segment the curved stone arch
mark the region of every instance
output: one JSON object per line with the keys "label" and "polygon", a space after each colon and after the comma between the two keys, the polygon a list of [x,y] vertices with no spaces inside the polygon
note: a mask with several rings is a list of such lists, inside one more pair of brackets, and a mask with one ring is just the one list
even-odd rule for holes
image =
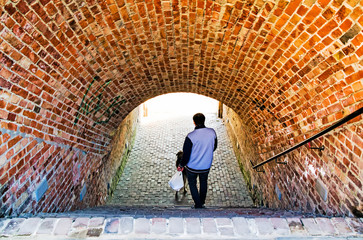
{"label": "curved stone arch", "polygon": [[[0,148],[1,162],[5,164],[0,184],[9,184],[9,189],[20,180],[23,184],[17,195],[29,188],[34,189],[40,177],[47,174],[41,157],[36,154],[40,149],[53,158],[52,166],[66,163],[75,149],[79,152],[90,150],[87,159],[98,159],[91,167],[98,169],[97,163],[108,150],[110,139],[109,132],[117,128],[122,119],[138,105],[150,97],[169,92],[183,91],[199,93],[217,99],[236,111],[241,120],[250,127],[251,136],[256,144],[275,153],[281,147],[300,140],[326,127],[362,106],[362,68],[363,44],[362,1],[250,1],[192,1],[190,5],[185,1],[163,1],[153,0],[145,2],[101,1],[70,1],[4,1],[0,11],[0,109],[2,144]],[[322,166],[327,163],[334,163],[334,175],[324,183],[334,182],[330,189],[345,188],[345,193],[358,188],[350,194],[336,194],[330,199],[337,212],[348,214],[350,205],[361,204],[362,181],[359,167],[362,159],[361,122],[360,118],[343,129],[338,130],[320,141],[330,146],[332,154],[321,160],[320,155],[307,151],[304,160],[317,162]],[[95,95],[85,109],[78,115],[83,99],[94,76],[100,76],[101,81],[89,92]],[[43,170],[28,186],[24,183],[32,173],[33,166],[25,170],[21,166],[28,161]],[[115,79],[105,97],[97,96],[97,89],[110,79]],[[121,101],[120,94],[127,99],[115,116],[108,106]],[[268,182],[279,172],[271,167],[264,182]],[[311,187],[311,179],[302,179],[306,186]],[[21,144],[28,144],[25,151],[18,151]],[[265,135],[271,136],[276,140],[271,144]],[[340,202],[348,202],[343,209],[340,208]],[[285,192],[295,192],[293,188],[286,188]],[[302,173],[301,167],[291,172]],[[321,206],[327,209],[328,204],[320,202]],[[89,168],[89,161],[85,161],[85,166]],[[8,203],[13,200],[4,197]],[[5,195],[12,194],[8,189]],[[103,112],[97,111],[104,106]],[[270,191],[265,196],[274,194]]]}

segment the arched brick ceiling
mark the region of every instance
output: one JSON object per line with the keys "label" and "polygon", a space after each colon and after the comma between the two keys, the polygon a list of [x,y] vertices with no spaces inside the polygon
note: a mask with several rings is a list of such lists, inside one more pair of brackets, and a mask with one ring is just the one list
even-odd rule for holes
{"label": "arched brick ceiling", "polygon": [[[79,116],[79,122],[86,122],[87,118],[103,120],[98,111],[86,116],[78,111],[83,100],[89,100],[91,110],[103,105],[106,112],[109,105],[124,99],[117,107],[120,111],[110,108],[108,113],[113,113],[111,121],[106,124],[106,129],[114,129],[130,111],[151,97],[170,92],[192,92],[212,97],[231,107],[247,122],[257,129],[266,121],[278,121],[279,128],[289,128],[288,132],[298,135],[312,127],[308,125],[327,115],[336,120],[343,115],[332,115],[362,100],[362,82],[363,2],[359,0],[317,0],[271,1],[255,0],[227,1],[147,0],[143,1],[105,0],[62,0],[14,0],[1,2],[5,5],[1,10],[0,39],[2,78],[11,80],[11,92],[21,95],[42,108],[43,118],[61,123],[66,132],[73,133],[75,117]],[[92,79],[96,76],[100,77],[91,85]],[[102,86],[108,83],[103,93]]]}

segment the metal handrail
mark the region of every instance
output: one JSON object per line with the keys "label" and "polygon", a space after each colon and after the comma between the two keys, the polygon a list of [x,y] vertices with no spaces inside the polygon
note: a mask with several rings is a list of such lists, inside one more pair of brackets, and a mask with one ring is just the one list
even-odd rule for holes
{"label": "metal handrail", "polygon": [[254,166],[251,168],[255,169],[284,155],[302,146],[307,143],[308,143],[321,136],[327,133],[345,123],[353,119],[363,113],[363,107],[361,107],[361,108],[352,113],[345,117],[340,120],[329,127],[325,129],[313,136],[305,140],[286,150],[282,152],[277,155],[270,158],[265,161],[258,164]]}

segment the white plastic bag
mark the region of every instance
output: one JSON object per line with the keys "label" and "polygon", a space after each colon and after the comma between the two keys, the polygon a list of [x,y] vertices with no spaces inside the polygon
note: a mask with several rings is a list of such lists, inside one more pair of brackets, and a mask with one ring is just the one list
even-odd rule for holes
{"label": "white plastic bag", "polygon": [[182,173],[182,171],[177,171],[172,177],[169,182],[170,187],[174,190],[177,191],[179,191],[182,187],[183,189],[184,183]]}

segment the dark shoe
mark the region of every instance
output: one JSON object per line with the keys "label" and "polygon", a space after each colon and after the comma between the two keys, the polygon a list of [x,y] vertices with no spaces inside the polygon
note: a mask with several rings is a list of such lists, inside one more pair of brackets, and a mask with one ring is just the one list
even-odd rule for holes
{"label": "dark shoe", "polygon": [[205,208],[204,204],[203,206],[195,206],[195,205],[190,208],[195,209],[205,209]]}

